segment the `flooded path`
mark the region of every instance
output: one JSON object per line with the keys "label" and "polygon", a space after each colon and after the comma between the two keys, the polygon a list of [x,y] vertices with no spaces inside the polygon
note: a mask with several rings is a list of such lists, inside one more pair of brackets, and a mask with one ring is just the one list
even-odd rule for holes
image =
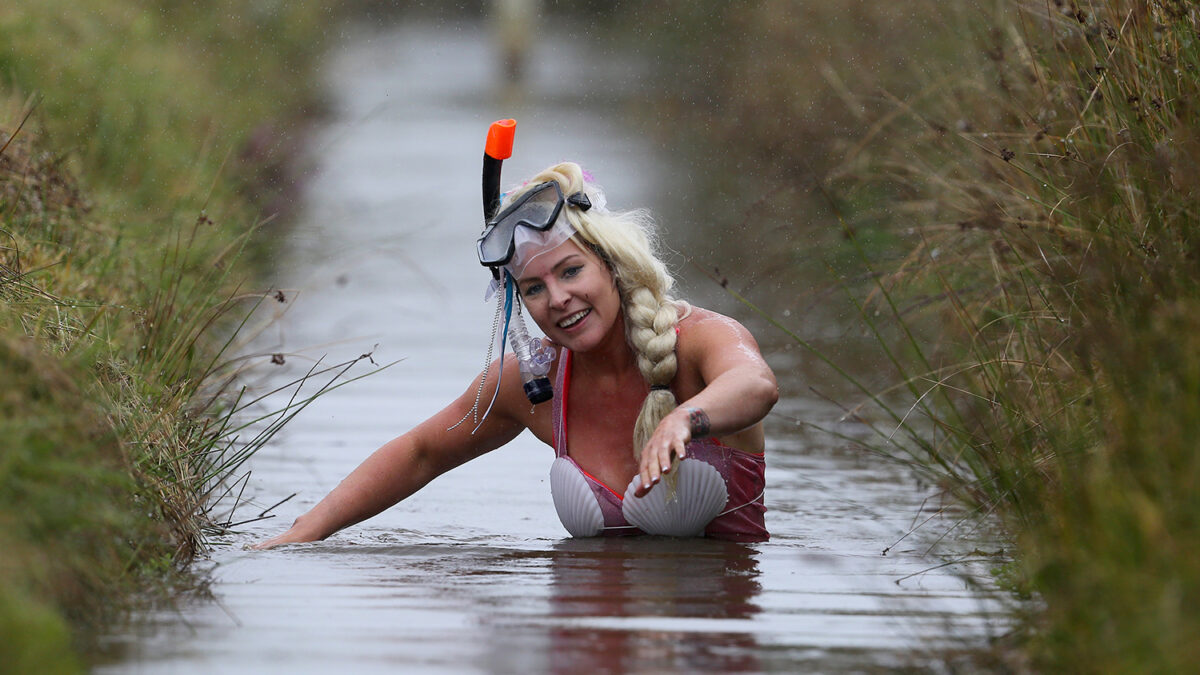
{"label": "flooded path", "polygon": [[[784,398],[770,424],[767,453],[769,543],[745,545],[699,540],[571,540],[556,519],[547,480],[553,452],[528,435],[435,481],[412,499],[327,541],[255,553],[244,546],[278,532],[319,499],[376,447],[432,414],[466,387],[483,363],[493,307],[482,300],[488,277],[472,253],[480,223],[479,168],[484,131],[491,120],[511,115],[519,120],[515,157],[504,165],[507,185],[557,160],[578,159],[608,191],[612,207],[660,206],[671,185],[669,162],[622,123],[620,90],[635,65],[591,58],[581,45],[548,38],[522,95],[501,92],[483,27],[418,24],[356,35],[332,55],[327,74],[335,109],[328,126],[311,144],[317,171],[306,192],[303,220],[278,249],[279,285],[289,289],[288,312],[262,338],[263,351],[285,353],[287,365],[263,374],[262,388],[301,374],[318,357],[331,364],[374,349],[373,361],[396,365],[318,399],[253,460],[245,517],[296,492],[275,519],[254,524],[220,542],[210,559],[214,598],[145,616],[142,624],[110,639],[121,660],[98,669],[110,673],[311,672],[648,672],[867,671],[935,665],[937,649],[978,646],[1001,620],[995,605],[968,588],[961,566],[934,569],[944,558],[924,555],[919,534],[882,556],[921,517],[926,496],[903,470],[875,459],[830,449],[789,431],[789,420],[829,414],[806,399],[793,364],[776,351]],[[363,361],[353,373],[375,368]]]}

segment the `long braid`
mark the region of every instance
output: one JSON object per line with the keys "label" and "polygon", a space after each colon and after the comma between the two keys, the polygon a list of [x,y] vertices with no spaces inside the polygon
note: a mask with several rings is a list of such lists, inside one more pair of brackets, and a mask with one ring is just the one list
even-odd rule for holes
{"label": "long braid", "polygon": [[675,325],[679,316],[673,301],[662,302],[648,287],[640,286],[628,292],[624,307],[629,327],[629,340],[635,352],[639,369],[650,389],[644,401],[633,431],[633,445],[635,457],[640,460],[641,451],[663,418],[677,407],[677,401],[669,386],[677,371]]}

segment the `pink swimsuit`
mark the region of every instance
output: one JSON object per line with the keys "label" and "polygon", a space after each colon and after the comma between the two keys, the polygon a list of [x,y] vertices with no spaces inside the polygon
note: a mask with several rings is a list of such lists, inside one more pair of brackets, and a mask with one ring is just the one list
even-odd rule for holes
{"label": "pink swimsuit", "polygon": [[[728,447],[711,437],[704,439],[691,441],[686,448],[689,457],[712,465],[724,480],[728,496],[725,508],[703,529],[706,537],[739,541],[766,541],[769,537],[764,521],[765,462],[763,456]],[[560,350],[560,361],[555,384],[552,415],[556,457],[564,458],[582,474],[600,506],[604,521],[603,534],[608,537],[644,533],[627,522],[622,511],[623,495],[584,471],[568,454],[566,427],[567,395],[570,381],[571,353],[564,348]]]}

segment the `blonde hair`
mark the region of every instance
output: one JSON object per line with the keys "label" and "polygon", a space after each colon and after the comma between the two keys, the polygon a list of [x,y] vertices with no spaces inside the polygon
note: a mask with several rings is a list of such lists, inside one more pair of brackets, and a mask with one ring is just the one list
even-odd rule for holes
{"label": "blonde hair", "polygon": [[[676,347],[676,324],[680,318],[676,301],[670,294],[674,280],[665,264],[656,255],[658,243],[650,213],[644,209],[616,212],[607,210],[603,192],[599,187],[585,180],[583,171],[576,163],[564,162],[542,171],[526,185],[532,187],[548,181],[557,181],[565,196],[584,191],[594,206],[590,209],[564,208],[559,218],[565,217],[576,231],[577,243],[587,246],[606,262],[615,278],[626,322],[627,340],[635,354],[638,367],[650,390],[643,403],[633,431],[634,456],[640,461],[641,451],[662,419],[679,405],[669,386],[677,371]],[[509,200],[523,192],[524,188],[510,196]]]}

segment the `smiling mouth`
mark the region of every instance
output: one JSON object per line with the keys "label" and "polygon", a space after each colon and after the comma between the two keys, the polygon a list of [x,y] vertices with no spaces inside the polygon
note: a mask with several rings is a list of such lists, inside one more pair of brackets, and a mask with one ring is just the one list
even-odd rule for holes
{"label": "smiling mouth", "polygon": [[591,310],[589,309],[585,309],[569,316],[556,324],[561,328],[566,329],[576,324],[589,314]]}

